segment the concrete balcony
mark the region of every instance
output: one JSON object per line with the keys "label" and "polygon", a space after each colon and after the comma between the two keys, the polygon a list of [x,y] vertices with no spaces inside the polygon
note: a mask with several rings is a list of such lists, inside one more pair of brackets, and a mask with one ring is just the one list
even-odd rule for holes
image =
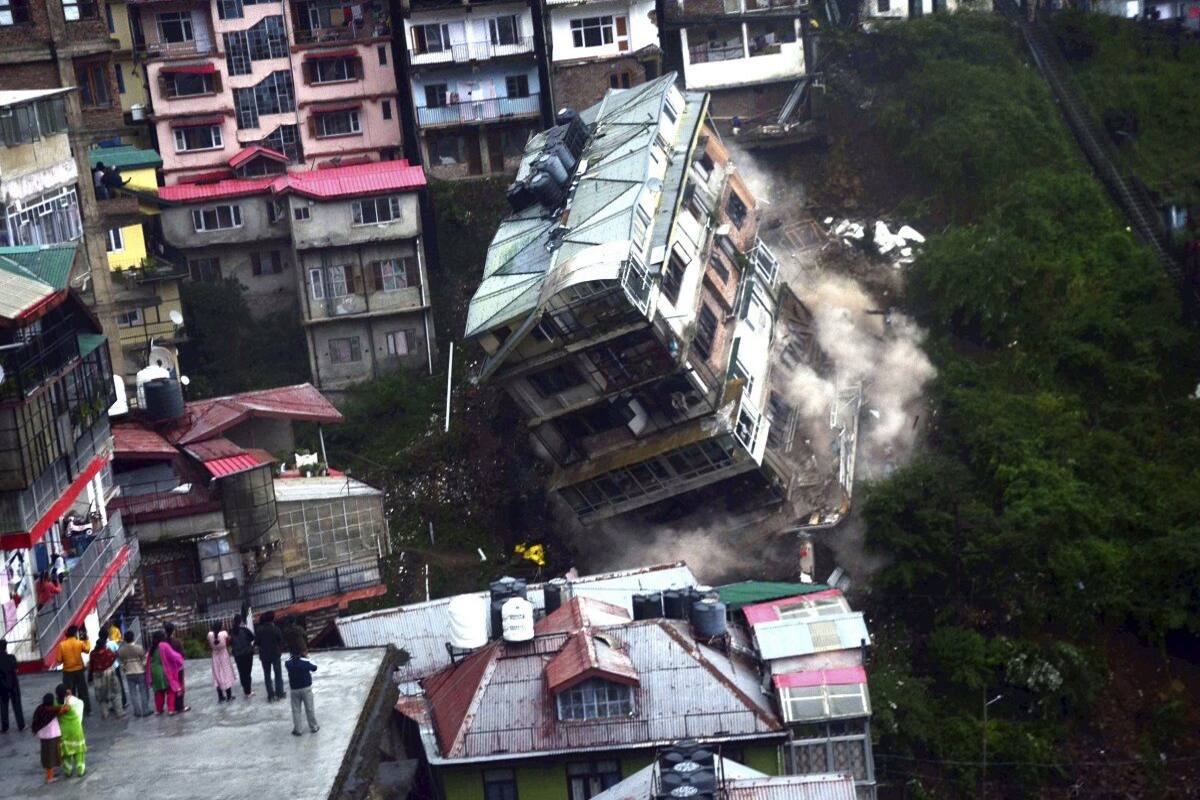
{"label": "concrete balcony", "polygon": [[459,64],[533,53],[534,43],[532,37],[521,37],[511,43],[469,42],[454,44],[443,50],[411,54],[410,59],[413,66],[436,64]]}
{"label": "concrete balcony", "polygon": [[424,128],[458,126],[503,119],[537,116],[540,112],[539,95],[535,93],[527,97],[515,98],[495,98],[449,104],[432,108],[424,107],[417,107],[419,125]]}

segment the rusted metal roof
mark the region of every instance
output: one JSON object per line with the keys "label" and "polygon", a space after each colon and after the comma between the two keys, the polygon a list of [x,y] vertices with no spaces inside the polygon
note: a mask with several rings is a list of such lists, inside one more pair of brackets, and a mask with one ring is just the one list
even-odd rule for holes
{"label": "rusted metal roof", "polygon": [[573,633],[553,658],[545,666],[547,688],[555,695],[591,678],[599,678],[635,687],[640,683],[637,671],[627,654],[613,645],[607,637],[594,634],[590,629]]}
{"label": "rusted metal roof", "polygon": [[631,620],[630,614],[622,607],[592,598],[576,596],[570,599],[553,612],[537,622],[535,626],[535,633],[541,634],[556,632],[574,632],[588,626],[614,624]]}
{"label": "rusted metal roof", "polygon": [[549,653],[560,653],[572,636],[557,633],[538,636],[530,643],[496,642],[423,681],[433,721],[432,728],[422,731],[429,757],[436,763],[454,763],[606,748],[654,747],[684,738],[731,740],[783,736],[784,729],[758,684],[761,677],[756,664],[737,655],[728,655],[693,641],[684,623],[657,618],[588,630],[625,654],[640,683],[634,691],[634,711],[632,716],[582,722],[559,722],[553,695],[547,690]]}
{"label": "rusted metal roof", "polygon": [[[403,648],[411,658],[403,668],[403,675],[410,680],[425,677],[451,663],[445,647],[449,636],[449,617],[447,606],[452,598],[446,598],[337,618],[335,623],[342,640],[347,647],[394,645]],[[632,594],[695,586],[698,581],[683,561],[581,577],[573,577],[566,590],[571,597],[594,599],[622,609],[631,617]],[[544,608],[543,584],[533,584],[528,589],[528,598],[538,610]],[[487,592],[477,592],[477,596],[487,599]]]}
{"label": "rusted metal roof", "polygon": [[117,424],[112,427],[114,446],[114,456],[123,459],[167,460],[175,457],[178,452],[174,446],[156,432],[137,424]]}
{"label": "rusted metal roof", "polygon": [[256,417],[325,422],[341,422],[344,418],[315,387],[307,383],[292,386],[248,392],[236,395],[191,402],[186,405],[184,414],[167,433],[168,440],[182,446],[212,438],[248,419]]}
{"label": "rusted metal roof", "polygon": [[228,439],[222,437],[218,437],[201,442],[194,443],[183,448],[186,453],[201,462],[213,461],[222,458],[228,458],[246,454],[246,450]]}

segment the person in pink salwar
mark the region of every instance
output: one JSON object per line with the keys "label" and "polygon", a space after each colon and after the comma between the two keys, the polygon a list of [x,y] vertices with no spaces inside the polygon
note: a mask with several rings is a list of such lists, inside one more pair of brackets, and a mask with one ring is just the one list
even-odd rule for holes
{"label": "person in pink salwar", "polygon": [[154,692],[156,714],[162,714],[165,701],[169,716],[188,709],[178,707],[177,699],[183,688],[181,677],[184,664],[182,655],[169,644],[163,632],[159,631],[154,634],[151,647],[146,658],[145,680]]}
{"label": "person in pink salwar", "polygon": [[215,620],[212,624],[212,629],[207,635],[208,644],[212,654],[212,674],[219,702],[232,701],[232,690],[235,680],[234,668],[229,649],[229,633],[223,629],[221,622]]}

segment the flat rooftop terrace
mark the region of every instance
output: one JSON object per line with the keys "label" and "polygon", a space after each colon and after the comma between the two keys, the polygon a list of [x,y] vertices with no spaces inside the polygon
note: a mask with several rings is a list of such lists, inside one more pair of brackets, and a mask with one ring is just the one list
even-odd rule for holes
{"label": "flat rooftop terrace", "polygon": [[[309,658],[319,667],[313,682],[316,714],[321,727],[317,734],[292,737],[290,699],[268,704],[259,661],[254,659],[254,698],[242,699],[240,684],[234,685],[234,702],[218,704],[209,660],[188,660],[185,669],[187,700],[193,711],[171,717],[165,715],[134,719],[129,706],[123,719],[101,720],[96,709],[84,722],[88,746],[86,775],[82,779],[63,777],[47,786],[40,763],[38,739],[27,730],[17,733],[14,721],[8,734],[0,735],[0,774],[3,778],[5,798],[79,798],[113,800],[264,800],[268,798],[324,799],[332,794],[375,683],[384,680],[385,647],[350,650],[314,651]],[[61,681],[60,672],[21,675],[21,693],[27,726],[40,699]]]}

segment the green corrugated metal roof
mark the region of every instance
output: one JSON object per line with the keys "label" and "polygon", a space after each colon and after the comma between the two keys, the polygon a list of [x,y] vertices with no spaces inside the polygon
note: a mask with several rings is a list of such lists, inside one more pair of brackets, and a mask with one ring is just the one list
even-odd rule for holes
{"label": "green corrugated metal roof", "polygon": [[90,166],[94,169],[99,162],[119,168],[157,167],[162,165],[162,159],[157,151],[150,149],[143,149],[128,145],[123,145],[118,147],[108,147],[92,148],[88,152]]}
{"label": "green corrugated metal roof", "polygon": [[65,244],[49,246],[34,246],[0,247],[0,268],[11,274],[39,281],[48,285],[54,292],[67,287],[78,244]]}
{"label": "green corrugated metal roof", "polygon": [[84,357],[105,344],[106,340],[105,336],[101,334],[78,334],[78,341],[81,358]]}
{"label": "green corrugated metal roof", "polygon": [[745,606],[788,597],[828,590],[830,587],[823,584],[768,581],[756,581],[750,580],[716,587],[721,599],[731,609],[739,609]]}

